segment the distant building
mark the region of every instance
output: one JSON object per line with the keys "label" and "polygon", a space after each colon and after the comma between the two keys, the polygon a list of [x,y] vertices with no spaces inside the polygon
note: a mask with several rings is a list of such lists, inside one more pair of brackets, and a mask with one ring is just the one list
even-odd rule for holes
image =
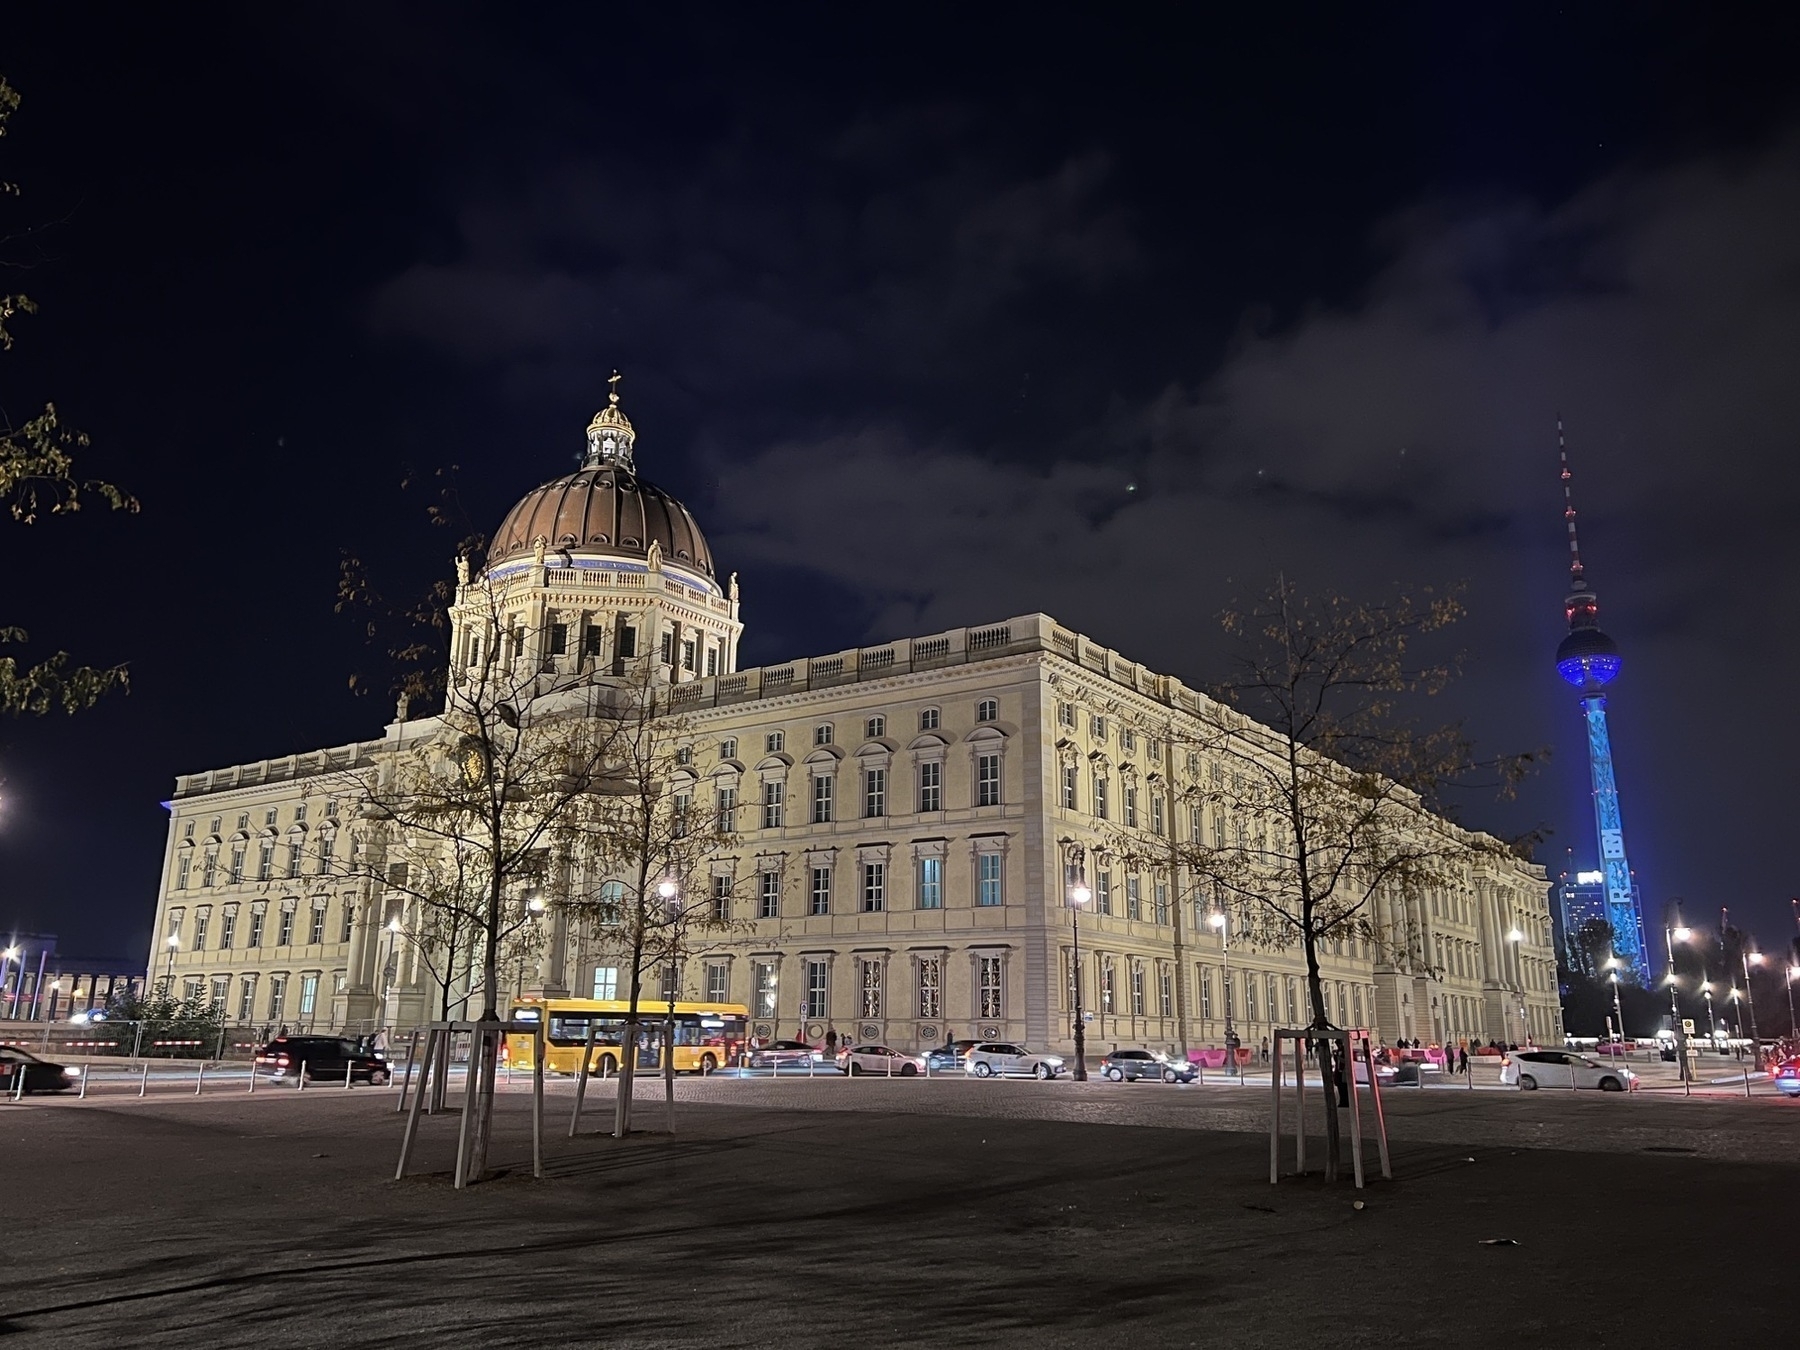
{"label": "distant building", "polygon": [[1571,971],[1580,968],[1580,955],[1574,940],[1585,924],[1595,921],[1610,923],[1605,872],[1597,870],[1565,871],[1558,878],[1551,892],[1553,911],[1558,919],[1560,948],[1564,954],[1565,964]]}
{"label": "distant building", "polygon": [[113,999],[135,994],[141,991],[144,973],[141,962],[123,958],[84,958],[59,954],[55,934],[13,934],[0,947],[0,1021],[52,1021],[105,1007]]}
{"label": "distant building", "polygon": [[[507,666],[601,684],[646,661],[691,740],[676,791],[716,812],[742,842],[710,862],[711,876],[753,881],[738,937],[696,950],[681,970],[683,996],[748,1006],[752,1036],[838,1037],[922,1048],[955,1036],[1069,1047],[1076,952],[1064,881],[1071,848],[1092,860],[1093,908],[1081,918],[1079,958],[1090,1044],[1222,1045],[1229,1021],[1245,1045],[1310,1018],[1299,951],[1231,950],[1155,868],[1104,856],[1119,830],[1246,843],[1246,822],[1205,801],[1201,786],[1219,765],[1177,746],[1202,743],[1215,707],[1205,696],[1037,613],[748,670],[738,668],[739,606],[736,577],[722,585],[694,516],[635,471],[633,430],[614,397],[589,426],[586,462],[521,499],[497,530],[483,577],[460,577],[448,653],[456,683],[503,647]],[[412,940],[420,921],[399,891],[345,873],[370,828],[344,790],[399,746],[432,735],[435,718],[394,722],[382,737],[177,778],[148,970],[152,979],[220,1003],[237,1022],[342,1028],[409,1027],[435,1014],[441,994]],[[1390,1039],[1561,1041],[1552,928],[1543,869],[1496,854],[1439,894],[1379,897],[1377,921],[1412,944],[1400,958],[1357,939],[1321,947],[1327,1017]],[[506,991],[616,998],[627,978],[611,934],[553,909],[540,915],[534,951],[509,966]],[[481,594],[509,618],[497,635],[474,614]],[[469,971],[442,999],[468,999]]]}

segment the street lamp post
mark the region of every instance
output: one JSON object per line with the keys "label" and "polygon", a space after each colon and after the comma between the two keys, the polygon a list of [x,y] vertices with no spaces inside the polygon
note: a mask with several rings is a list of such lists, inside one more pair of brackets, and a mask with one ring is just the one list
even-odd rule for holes
{"label": "street lamp post", "polygon": [[388,940],[387,954],[383,966],[383,980],[380,1015],[384,1023],[388,1016],[388,1006],[394,982],[397,953],[396,949],[397,939],[404,929],[400,919],[396,914],[386,925]]}
{"label": "street lamp post", "polygon": [[1222,957],[1226,1060],[1228,1076],[1238,1076],[1241,1071],[1237,1061],[1237,1038],[1233,1024],[1233,997],[1229,959],[1229,927],[1227,914],[1221,909],[1216,911],[1208,918],[1209,925],[1218,930],[1221,939]]}
{"label": "street lamp post", "polygon": [[1761,1061],[1761,1053],[1759,1041],[1759,1032],[1754,1005],[1751,976],[1751,965],[1762,965],[1763,959],[1762,952],[1745,950],[1741,953],[1745,982],[1745,1001],[1749,1016],[1751,1028],[1752,1058],[1759,1065]]}
{"label": "street lamp post", "polygon": [[1708,1016],[1709,1036],[1713,1040],[1715,1050],[1717,1050],[1717,1026],[1710,981],[1703,979],[1700,989],[1705,1001]]}
{"label": "street lamp post", "polygon": [[1622,1049],[1623,1036],[1623,1024],[1620,994],[1620,975],[1619,970],[1620,960],[1615,956],[1608,960],[1614,1010],[1616,1041]]}
{"label": "street lamp post", "polygon": [[1677,904],[1677,924],[1665,926],[1665,949],[1668,965],[1667,981],[1671,1003],[1671,1033],[1675,1040],[1680,1079],[1685,1083],[1691,1079],[1687,1053],[1687,1039],[1678,1004],[1678,981],[1674,957],[1675,942],[1687,942],[1691,932],[1680,920],[1680,912]]}
{"label": "street lamp post", "polygon": [[1068,899],[1072,917],[1073,949],[1072,953],[1074,1018],[1073,1036],[1075,1051],[1074,1081],[1085,1082],[1088,1077],[1085,1059],[1085,1012],[1082,994],[1082,970],[1079,943],[1079,913],[1091,898],[1091,891],[1083,879],[1079,878],[1068,889]]}
{"label": "street lamp post", "polygon": [[1797,1025],[1795,1016],[1794,987],[1796,979],[1800,979],[1800,966],[1791,965],[1786,968],[1786,982],[1787,997],[1790,1009],[1790,1037],[1800,1040],[1800,1025]]}
{"label": "street lamp post", "polygon": [[1519,1004],[1519,1019],[1520,1041],[1528,1045],[1532,1042],[1520,973],[1520,946],[1524,936],[1520,928],[1514,927],[1509,931],[1507,938],[1514,946],[1514,959],[1512,963],[1512,974],[1514,981],[1514,992]]}

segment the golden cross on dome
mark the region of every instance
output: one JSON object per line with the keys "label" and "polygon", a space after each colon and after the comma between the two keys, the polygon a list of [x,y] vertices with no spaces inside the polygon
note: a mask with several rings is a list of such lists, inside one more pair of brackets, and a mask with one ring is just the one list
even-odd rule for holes
{"label": "golden cross on dome", "polygon": [[617,386],[622,377],[616,368],[608,379],[609,387],[609,403],[616,406],[619,401]]}

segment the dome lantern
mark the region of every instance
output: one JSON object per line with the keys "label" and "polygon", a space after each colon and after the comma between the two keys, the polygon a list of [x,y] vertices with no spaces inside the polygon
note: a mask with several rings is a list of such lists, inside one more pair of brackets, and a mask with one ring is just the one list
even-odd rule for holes
{"label": "dome lantern", "polygon": [[587,429],[587,453],[583,468],[617,467],[628,472],[636,472],[633,457],[635,433],[629,420],[620,409],[617,386],[622,376],[615,370],[609,378],[610,387],[607,405],[595,414]]}

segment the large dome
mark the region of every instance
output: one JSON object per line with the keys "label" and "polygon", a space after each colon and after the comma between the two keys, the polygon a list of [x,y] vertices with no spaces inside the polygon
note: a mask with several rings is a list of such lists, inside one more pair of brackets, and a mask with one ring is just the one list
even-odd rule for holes
{"label": "large dome", "polygon": [[535,489],[512,508],[495,533],[489,555],[490,565],[500,565],[519,555],[532,552],[541,537],[550,553],[565,550],[573,556],[603,556],[646,559],[653,541],[666,562],[715,578],[710,550],[691,513],[671,495],[637,476],[634,462],[635,430],[618,405],[617,372],[613,373],[608,405],[595,415],[587,430],[588,452],[581,470]]}
{"label": "large dome", "polygon": [[603,555],[645,560],[651,541],[657,542],[664,560],[715,577],[709,547],[689,510],[669,494],[619,466],[585,467],[580,471],[537,488],[511,509],[495,534],[488,558],[494,566],[522,554],[529,554],[540,536],[551,553],[565,549],[573,555]]}

